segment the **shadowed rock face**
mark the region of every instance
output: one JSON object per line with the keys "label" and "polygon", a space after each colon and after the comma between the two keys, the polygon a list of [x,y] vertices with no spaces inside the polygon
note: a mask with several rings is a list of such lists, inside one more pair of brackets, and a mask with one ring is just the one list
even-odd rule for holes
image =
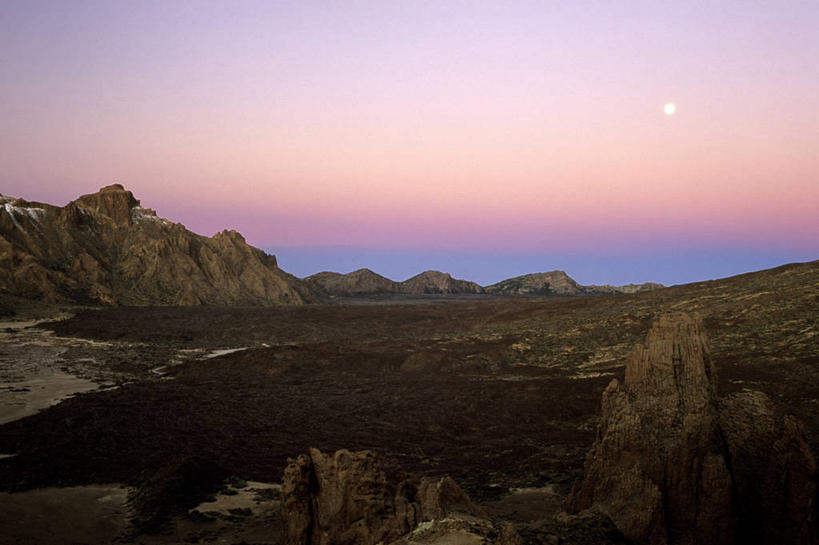
{"label": "shadowed rock face", "polygon": [[731,395],[720,401],[720,420],[731,458],[736,494],[735,509],[739,522],[736,535],[738,543],[784,544],[789,543],[816,543],[819,536],[811,535],[813,521],[809,508],[815,500],[815,482],[816,466],[813,454],[806,442],[803,427],[795,417],[778,412],[769,397],[760,392],[748,390]]}
{"label": "shadowed rock face", "polygon": [[469,538],[464,543],[507,545],[520,545],[520,538],[511,526],[498,529],[486,518],[486,514],[448,477],[438,480],[424,478],[418,483],[401,475],[389,475],[378,457],[370,451],[352,452],[342,449],[331,455],[311,448],[309,453],[291,461],[285,470],[282,491],[282,543],[286,545],[374,545],[380,543],[431,543],[449,534]]}
{"label": "shadowed rock face", "polygon": [[0,196],[0,292],[25,298],[54,302],[63,301],[90,304],[165,305],[303,303],[312,296],[302,282],[279,269],[274,256],[248,245],[240,234],[234,231],[224,231],[210,238],[194,234],[183,226],[158,217],[154,211],[142,208],[131,192],[116,184],[81,197],[62,208]]}
{"label": "shadowed rock face", "polygon": [[[583,481],[577,484],[565,507],[572,513],[592,508],[607,514],[626,536],[640,543],[656,544],[733,543],[741,536],[751,543],[807,543],[815,466],[798,424],[790,417],[777,418],[771,401],[760,392],[741,393],[718,403],[716,392],[716,372],[710,361],[700,319],[683,314],[662,317],[650,330],[644,345],[635,347],[626,365],[625,384],[614,379],[603,393],[602,415],[597,438],[585,464]],[[765,532],[747,530],[765,527]],[[774,506],[766,507],[768,497]]]}

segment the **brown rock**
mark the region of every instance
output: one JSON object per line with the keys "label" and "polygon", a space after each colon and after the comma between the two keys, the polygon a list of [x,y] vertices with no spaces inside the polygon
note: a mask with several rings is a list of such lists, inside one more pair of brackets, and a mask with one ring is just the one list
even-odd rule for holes
{"label": "brown rock", "polygon": [[706,360],[707,351],[700,321],[682,314],[661,318],[650,331],[644,346],[636,346],[627,363],[625,385],[614,379],[604,392],[602,414],[598,437],[584,469],[584,480],[569,500],[570,510],[575,512],[595,506],[609,516],[627,537],[642,543],[693,543],[696,539],[715,544],[732,542],[732,484],[725,458],[726,450],[720,437],[718,414],[712,398],[714,367]]}
{"label": "brown rock", "polygon": [[353,453],[345,450],[338,451],[333,455],[326,455],[315,449],[310,449],[309,455],[301,455],[285,469],[282,498],[283,543],[290,545],[336,545],[354,544],[369,545],[392,541],[408,532],[420,522],[420,508],[412,502],[404,483],[395,483],[388,479],[382,465],[374,453],[367,451]]}
{"label": "brown rock", "polygon": [[[448,532],[456,532],[493,540],[473,542],[517,545],[514,528],[496,529],[486,516],[449,477],[438,480],[424,479],[419,483],[398,472],[389,473],[378,457],[370,451],[352,452],[341,449],[331,456],[311,448],[309,453],[292,460],[285,470],[282,491],[283,545],[373,545],[380,543],[420,543],[421,535],[413,533],[421,523],[436,521],[421,527],[422,533],[435,527],[435,536]],[[477,533],[477,529],[485,527],[490,531]],[[438,521],[449,521],[443,527]],[[504,541],[495,541],[501,535]],[[451,521],[453,515],[459,522]]]}
{"label": "brown rock", "polygon": [[[576,485],[565,506],[570,513],[593,509],[607,515],[629,539],[646,544],[735,543],[739,535],[748,535],[753,543],[799,543],[778,538],[799,534],[811,511],[813,460],[799,432],[787,417],[780,426],[771,422],[759,429],[749,423],[774,413],[766,396],[759,394],[726,400],[721,410],[716,397],[716,372],[710,361],[700,319],[683,314],[662,317],[649,331],[645,344],[634,348],[626,366],[625,383],[613,380],[603,393],[602,414],[597,439],[585,463],[583,480]],[[770,485],[767,489],[777,504],[787,503],[787,509],[764,511],[752,494],[760,480]],[[761,524],[792,529],[776,532],[777,539],[768,540],[758,533],[748,534],[746,529]],[[763,445],[772,443],[778,438],[781,453],[770,454]],[[775,482],[784,470],[794,478],[794,483]],[[743,452],[748,454],[748,460],[736,461]]]}
{"label": "brown rock", "polygon": [[123,186],[119,184],[113,184],[102,188],[96,193],[85,195],[78,198],[76,202],[85,209],[121,225],[128,225],[132,223],[132,208],[139,206],[139,202],[133,195],[131,191],[125,190]]}
{"label": "brown rock", "polygon": [[732,470],[737,491],[735,508],[740,522],[737,529],[737,542],[775,544],[811,544],[811,529],[813,525],[813,514],[810,509],[816,492],[814,477],[816,470],[815,460],[805,440],[804,430],[795,417],[778,412],[769,397],[760,392],[747,390],[727,397],[720,402],[720,416],[732,463]]}
{"label": "brown rock", "polygon": [[278,268],[275,257],[247,244],[241,235],[234,231],[225,231],[210,238],[194,234],[180,225],[158,217],[154,211],[142,208],[131,192],[116,184],[81,197],[62,208],[0,196],[0,277],[0,293],[32,299],[95,304],[162,305],[231,304],[300,304],[313,298],[305,283]]}

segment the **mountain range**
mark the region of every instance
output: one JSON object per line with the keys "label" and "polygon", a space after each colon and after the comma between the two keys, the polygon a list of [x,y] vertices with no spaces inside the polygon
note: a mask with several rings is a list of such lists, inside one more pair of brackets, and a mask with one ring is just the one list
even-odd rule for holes
{"label": "mountain range", "polygon": [[395,294],[418,295],[425,294],[552,295],[573,296],[636,292],[663,287],[656,283],[622,286],[582,286],[562,271],[530,274],[509,279],[484,287],[474,282],[453,278],[449,273],[426,271],[399,283],[365,268],[350,273],[320,272],[302,280],[280,269],[274,256],[248,244],[239,232],[227,229],[209,238],[192,232],[182,225],[157,216],[153,210],[142,207],[140,201],[121,185],[112,184],[94,193],[82,196],[62,207],[0,195],[0,296],[9,299],[93,305],[237,305],[299,304],[319,301],[327,297]]}

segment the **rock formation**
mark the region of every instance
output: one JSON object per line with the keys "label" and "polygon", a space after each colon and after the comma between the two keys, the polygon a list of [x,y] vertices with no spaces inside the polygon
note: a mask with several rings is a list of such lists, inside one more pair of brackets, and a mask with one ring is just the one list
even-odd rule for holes
{"label": "rock formation", "polygon": [[154,211],[142,208],[131,192],[116,184],[59,207],[0,196],[0,293],[27,299],[94,304],[162,305],[303,303],[311,298],[310,291],[301,281],[278,268],[275,257],[247,244],[241,235],[234,231],[224,231],[210,238],[191,233],[183,226],[158,217]]}
{"label": "rock formation", "polygon": [[345,274],[330,272],[322,272],[308,277],[304,280],[318,292],[336,296],[368,295],[399,292],[399,284],[366,268]]}
{"label": "rock formation", "polygon": [[557,270],[555,271],[529,274],[507,279],[486,287],[486,293],[500,295],[550,295],[571,296],[634,293],[665,287],[660,283],[629,284],[622,286],[601,285],[603,286],[591,285],[587,286],[581,285],[563,271]]}
{"label": "rock formation", "polygon": [[719,402],[716,395],[716,370],[710,361],[700,319],[683,314],[662,317],[650,330],[644,345],[637,345],[627,361],[624,384],[614,379],[603,393],[601,420],[596,441],[586,460],[583,480],[576,485],[566,504],[567,511],[575,513],[592,508],[608,516],[627,537],[638,543],[652,544],[809,543],[808,531],[814,493],[814,462],[798,424],[790,417],[777,418],[770,399],[758,392],[744,393]]}
{"label": "rock formation", "polygon": [[453,278],[450,274],[431,270],[423,272],[408,279],[400,283],[400,290],[402,293],[415,294],[477,294],[484,293],[484,289],[477,283]]}
{"label": "rock formation", "polygon": [[331,455],[310,448],[309,453],[291,461],[285,470],[282,491],[282,544],[287,545],[375,545],[379,543],[425,543],[429,537],[455,533],[472,536],[476,539],[468,542],[502,545],[519,545],[519,538],[513,528],[496,529],[486,516],[450,478],[435,480],[424,478],[418,483],[399,473],[389,471],[375,454],[369,451],[353,452],[342,449]]}

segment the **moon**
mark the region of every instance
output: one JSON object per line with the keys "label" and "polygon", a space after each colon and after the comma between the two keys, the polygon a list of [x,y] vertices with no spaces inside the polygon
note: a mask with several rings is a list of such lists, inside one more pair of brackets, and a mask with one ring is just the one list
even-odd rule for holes
{"label": "moon", "polygon": [[664,113],[669,116],[674,115],[674,114],[676,110],[676,105],[673,103],[666,103],[664,107]]}

